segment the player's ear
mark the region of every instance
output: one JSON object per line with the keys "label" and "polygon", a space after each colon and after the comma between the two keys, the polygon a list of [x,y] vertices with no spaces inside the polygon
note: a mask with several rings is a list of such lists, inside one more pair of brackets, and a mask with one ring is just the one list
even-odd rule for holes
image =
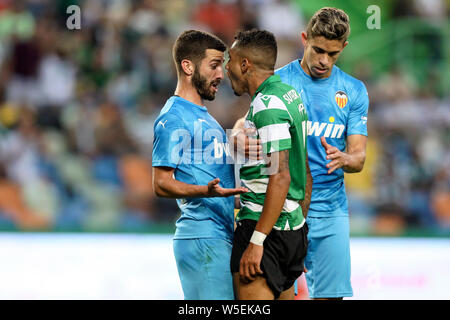
{"label": "player's ear", "polygon": [[346,40],[343,44],[342,50],[348,45],[348,41]]}
{"label": "player's ear", "polygon": [[241,72],[243,74],[247,73],[248,70],[250,66],[250,63],[248,59],[246,58],[242,58],[240,66]]}
{"label": "player's ear", "polygon": [[183,59],[181,62],[181,66],[183,73],[187,76],[192,76],[195,70],[195,65],[192,61],[187,59]]}
{"label": "player's ear", "polygon": [[305,47],[306,47],[307,40],[308,40],[306,32],[302,31],[304,32],[301,32],[301,40],[304,48]]}

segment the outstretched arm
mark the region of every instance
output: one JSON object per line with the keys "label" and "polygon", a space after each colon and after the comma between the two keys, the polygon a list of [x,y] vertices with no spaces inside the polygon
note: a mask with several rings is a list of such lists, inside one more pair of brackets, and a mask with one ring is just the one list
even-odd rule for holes
{"label": "outstretched arm", "polygon": [[174,198],[197,197],[228,197],[247,192],[249,191],[244,187],[232,189],[223,188],[219,186],[220,179],[217,178],[209,182],[208,185],[194,185],[185,183],[177,180],[173,177],[174,169],[169,167],[153,167],[153,189],[157,196],[161,197]]}

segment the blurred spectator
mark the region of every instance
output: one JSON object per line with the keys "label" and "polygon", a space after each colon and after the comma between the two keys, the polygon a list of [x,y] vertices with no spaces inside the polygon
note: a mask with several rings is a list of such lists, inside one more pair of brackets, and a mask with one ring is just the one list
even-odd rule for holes
{"label": "blurred spectator", "polygon": [[299,43],[301,39],[301,32],[307,29],[300,8],[290,1],[286,0],[269,0],[258,6],[258,24],[261,29],[269,30],[274,34],[278,41],[288,39]]}
{"label": "blurred spectator", "polygon": [[42,94],[41,103],[44,105],[59,107],[65,106],[73,97],[75,82],[75,74],[76,72],[75,67],[72,62],[68,58],[68,53],[66,48],[61,44],[53,51],[46,54],[42,59],[39,70],[38,77]]}
{"label": "blurred spectator", "polygon": [[96,150],[99,155],[108,155],[117,156],[136,151],[136,145],[127,132],[124,124],[123,119],[117,106],[108,102],[100,105],[96,116],[95,123],[96,130],[95,134],[96,140]]}
{"label": "blurred spectator", "polygon": [[171,37],[175,39],[180,34],[186,29],[188,29],[190,21],[190,13],[192,9],[192,1],[178,0],[173,0],[162,3],[164,2],[160,1],[159,3],[162,8],[161,9],[163,13],[164,25]]}
{"label": "blurred spectator", "polygon": [[439,225],[444,228],[450,228],[450,150],[448,147],[446,153],[440,160],[439,168],[436,172],[434,182],[432,186],[431,195],[431,206],[436,215],[437,220],[439,221]]}
{"label": "blurred spectator", "polygon": [[236,32],[240,27],[241,17],[241,13],[235,2],[219,0],[205,0],[198,5],[194,10],[192,17],[192,21],[199,27],[207,28],[211,32],[215,34],[222,39],[230,46],[233,41]]}
{"label": "blurred spectator", "polygon": [[39,130],[36,126],[33,112],[28,109],[22,109],[16,111],[19,115],[17,127],[17,130],[12,131],[3,138],[0,142],[0,161],[6,165],[7,176],[16,183],[24,187],[31,181],[31,182],[40,178],[40,173],[38,165],[39,151]]}
{"label": "blurred spectator", "polygon": [[446,4],[445,0],[413,0],[415,11],[419,16],[427,18],[431,20],[439,20],[444,21],[446,17]]}
{"label": "blurred spectator", "polygon": [[0,40],[6,40],[9,38],[16,39],[22,41],[28,39],[33,35],[34,31],[35,21],[33,15],[26,8],[24,0],[12,0],[8,1],[4,1],[2,10],[0,12]]}
{"label": "blurred spectator", "polygon": [[5,168],[2,182],[0,206],[4,212],[11,214],[11,218],[21,226],[26,227],[38,227],[49,226],[55,217],[58,203],[57,202],[55,191],[48,183],[43,176],[39,168],[39,131],[35,124],[33,113],[27,109],[21,109],[18,121],[18,127],[17,131],[10,132],[0,143],[0,162]]}
{"label": "blurred spectator", "polygon": [[161,32],[164,27],[163,23],[162,16],[161,6],[158,5],[159,1],[151,0],[142,0],[144,1],[134,3],[134,7],[132,10],[130,18],[128,20],[128,26],[132,31],[141,35],[149,35]]}
{"label": "blurred spectator", "polygon": [[6,74],[6,79],[2,80],[6,82],[5,87],[7,100],[19,104],[24,104],[30,106],[34,106],[34,102],[39,101],[39,91],[38,72],[41,55],[40,49],[34,39],[23,41],[17,41],[12,44],[12,47],[10,61],[5,64],[5,69],[2,73]]}
{"label": "blurred spectator", "polygon": [[41,214],[30,209],[25,202],[22,195],[22,190],[20,186],[6,179],[5,173],[0,162],[0,226],[5,224],[5,222],[10,221],[14,223],[14,226],[24,230],[32,230],[48,228],[51,225],[49,219]]}
{"label": "blurred spectator", "polygon": [[151,166],[148,160],[142,157],[135,155],[129,155],[121,158],[119,166],[119,170],[124,186],[125,203],[128,211],[127,219],[128,221],[132,218],[141,223],[158,221],[157,210],[152,185],[148,182],[152,181]]}
{"label": "blurred spectator", "polygon": [[404,72],[397,66],[393,66],[390,72],[382,76],[379,80],[377,85],[375,86],[371,102],[378,103],[387,102],[387,101],[392,102],[410,100],[414,99],[414,93],[416,89],[416,86],[413,80]]}

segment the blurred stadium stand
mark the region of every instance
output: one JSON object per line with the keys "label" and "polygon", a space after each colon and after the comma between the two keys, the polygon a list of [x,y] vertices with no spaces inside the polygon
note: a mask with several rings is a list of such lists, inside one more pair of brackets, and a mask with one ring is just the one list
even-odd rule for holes
{"label": "blurred stadium stand", "polygon": [[[237,29],[266,28],[275,33],[279,46],[278,67],[301,56],[300,32],[314,11],[324,6],[335,6],[346,10],[350,16],[352,33],[338,64],[344,70],[365,82],[370,95],[369,136],[366,164],[363,173],[346,176],[352,235],[409,235],[450,236],[450,22],[450,0],[422,1],[369,1],[189,0],[109,0],[87,1],[63,0],[0,0],[0,231],[61,231],[173,232],[178,213],[175,201],[155,198],[151,184],[151,156],[154,120],[165,101],[174,91],[176,80],[170,49],[177,35],[185,29],[198,28],[214,32],[230,44]],[[224,81],[215,101],[207,103],[208,110],[226,128],[231,128],[236,119],[244,115],[248,106],[248,97],[235,98],[228,81]],[[66,29],[67,7],[73,4],[81,6],[81,30]],[[372,4],[380,5],[381,12],[381,29],[369,30],[365,22],[369,16],[365,9]]]}

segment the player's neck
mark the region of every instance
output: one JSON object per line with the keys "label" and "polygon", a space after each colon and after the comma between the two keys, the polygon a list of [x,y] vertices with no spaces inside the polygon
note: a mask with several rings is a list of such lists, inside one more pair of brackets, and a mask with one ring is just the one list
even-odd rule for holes
{"label": "player's neck", "polygon": [[252,98],[256,92],[257,90],[265,80],[274,74],[273,70],[269,71],[261,71],[255,72],[255,74],[249,79],[248,84],[249,94],[250,98]]}
{"label": "player's neck", "polygon": [[202,99],[195,88],[186,80],[179,80],[177,84],[176,91],[175,89],[174,95],[178,96],[182,98],[200,106],[203,106],[203,101]]}
{"label": "player's neck", "polygon": [[300,65],[303,70],[308,76],[312,77],[311,73],[309,69],[309,68],[305,62],[305,61],[303,58],[300,62]]}

